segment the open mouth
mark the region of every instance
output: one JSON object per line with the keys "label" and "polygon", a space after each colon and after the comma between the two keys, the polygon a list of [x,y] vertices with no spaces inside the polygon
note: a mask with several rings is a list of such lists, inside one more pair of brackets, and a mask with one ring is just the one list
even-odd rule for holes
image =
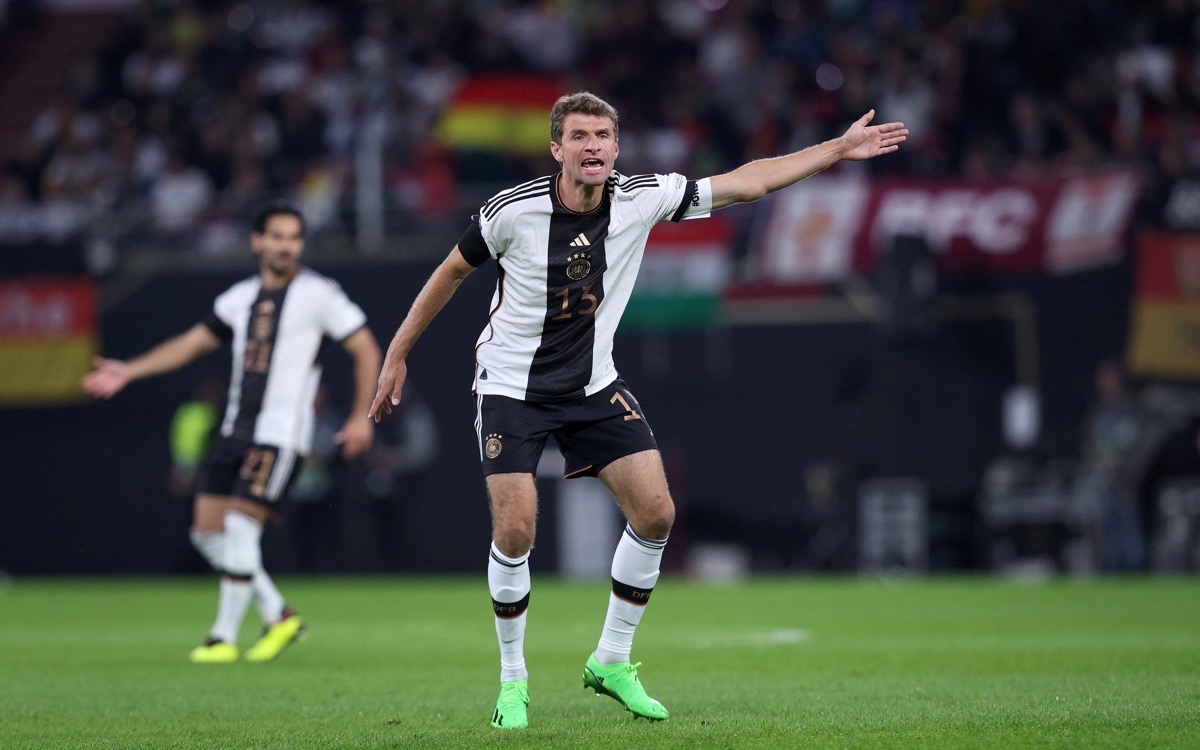
{"label": "open mouth", "polygon": [[605,166],[603,160],[592,158],[583,160],[581,164],[583,171],[589,173],[598,173],[603,171]]}

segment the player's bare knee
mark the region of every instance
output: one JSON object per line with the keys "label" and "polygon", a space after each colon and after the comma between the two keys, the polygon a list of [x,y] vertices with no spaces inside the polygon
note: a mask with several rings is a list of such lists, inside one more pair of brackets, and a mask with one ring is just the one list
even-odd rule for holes
{"label": "player's bare knee", "polygon": [[526,554],[532,547],[534,539],[534,529],[532,524],[518,523],[511,523],[503,525],[497,525],[494,531],[494,543],[501,553],[509,557],[515,558]]}
{"label": "player's bare knee", "polygon": [[646,525],[644,535],[652,539],[664,539],[669,536],[674,520],[674,512],[673,508],[668,507],[665,512],[652,516]]}
{"label": "player's bare knee", "polygon": [[656,498],[653,502],[642,504],[635,518],[629,518],[635,532],[644,537],[654,539],[664,539],[668,537],[675,519],[675,508],[669,497]]}

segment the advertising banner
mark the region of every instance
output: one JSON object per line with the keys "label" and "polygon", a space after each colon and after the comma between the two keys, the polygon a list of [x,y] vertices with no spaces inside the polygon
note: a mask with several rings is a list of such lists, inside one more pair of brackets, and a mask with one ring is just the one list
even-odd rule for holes
{"label": "advertising banner", "polygon": [[956,181],[895,181],[876,185],[852,176],[819,175],[777,194],[755,247],[759,280],[783,284],[837,282],[854,272],[872,273],[897,235],[923,236],[937,259],[940,272],[950,275],[1024,275],[1044,273],[1067,273],[1113,263],[1120,259],[1124,242],[1143,184],[1136,171],[1118,170],[1038,181],[1011,180],[985,184]]}

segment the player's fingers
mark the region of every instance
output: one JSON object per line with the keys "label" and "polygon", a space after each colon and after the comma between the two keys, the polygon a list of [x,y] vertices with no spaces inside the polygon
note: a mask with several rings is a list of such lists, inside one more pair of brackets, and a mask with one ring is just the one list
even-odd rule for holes
{"label": "player's fingers", "polygon": [[875,115],[875,110],[871,109],[865,114],[861,117],[857,124],[860,124],[864,126],[870,123],[873,119]]}
{"label": "player's fingers", "polygon": [[382,387],[377,393],[369,408],[367,416],[377,422],[380,420],[381,414],[381,409],[384,400],[383,396],[384,392]]}

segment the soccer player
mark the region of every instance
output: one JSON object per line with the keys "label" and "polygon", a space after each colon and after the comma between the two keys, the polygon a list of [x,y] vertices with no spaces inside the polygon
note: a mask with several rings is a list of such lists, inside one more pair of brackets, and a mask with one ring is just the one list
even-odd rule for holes
{"label": "soccer player", "polygon": [[251,662],[269,661],[304,633],[303,619],[289,609],[262,564],[261,539],[264,522],[272,515],[312,445],[314,399],[321,373],[315,359],[324,336],[340,342],[353,360],[355,388],[354,419],[348,419],[335,437],[347,460],[362,454],[371,444],[375,427],[359,415],[369,406],[380,362],[379,346],[367,327],[364,312],[351,301],[336,282],[300,265],[304,244],[304,219],[297,209],[276,204],[263,209],[254,220],[251,248],[258,257],[259,273],[236,284],[217,297],[209,318],[129,361],[95,358],[95,370],[83,378],[83,388],[94,397],[108,399],[135,380],[174,371],[227,342],[232,346],[233,364],[226,411],[217,438],[198,473],[191,540],[197,549],[221,576],[218,611],[207,641],[189,654],[194,663],[231,663],[238,660],[237,634],[252,598],[264,621],[264,635],[244,656]]}
{"label": "soccer player", "polygon": [[474,390],[477,406],[476,427],[494,529],[487,571],[500,649],[501,687],[491,726],[505,729],[526,727],[529,698],[523,644],[530,593],[528,558],[534,541],[537,499],[533,474],[548,436],[553,435],[566,460],[566,477],[598,476],[614,496],[628,521],[612,562],[608,612],[595,651],[586,659],[583,685],[615,699],[636,716],[659,721],[668,717],[668,709],[647,694],[630,659],[634,633],[659,576],[660,561],[675,516],[655,438],[640,404],[619,375],[612,360],[613,336],[630,296],[650,230],[659,221],[701,217],[730,204],[755,200],[846,159],[859,160],[896,151],[908,132],[900,122],[871,127],[872,109],[840,137],[789,155],[750,162],[729,173],[695,181],[678,174],[625,176],[613,171],[619,151],[617,111],[590,92],[561,97],[550,112],[550,153],[562,167],[557,173],[502,191],[486,202],[463,236],[421,290],[389,347],[368,416],[376,420],[398,405],[407,371],[406,360],[417,339],[467,275],[490,259],[497,260],[499,278],[488,323],[478,340]]}

